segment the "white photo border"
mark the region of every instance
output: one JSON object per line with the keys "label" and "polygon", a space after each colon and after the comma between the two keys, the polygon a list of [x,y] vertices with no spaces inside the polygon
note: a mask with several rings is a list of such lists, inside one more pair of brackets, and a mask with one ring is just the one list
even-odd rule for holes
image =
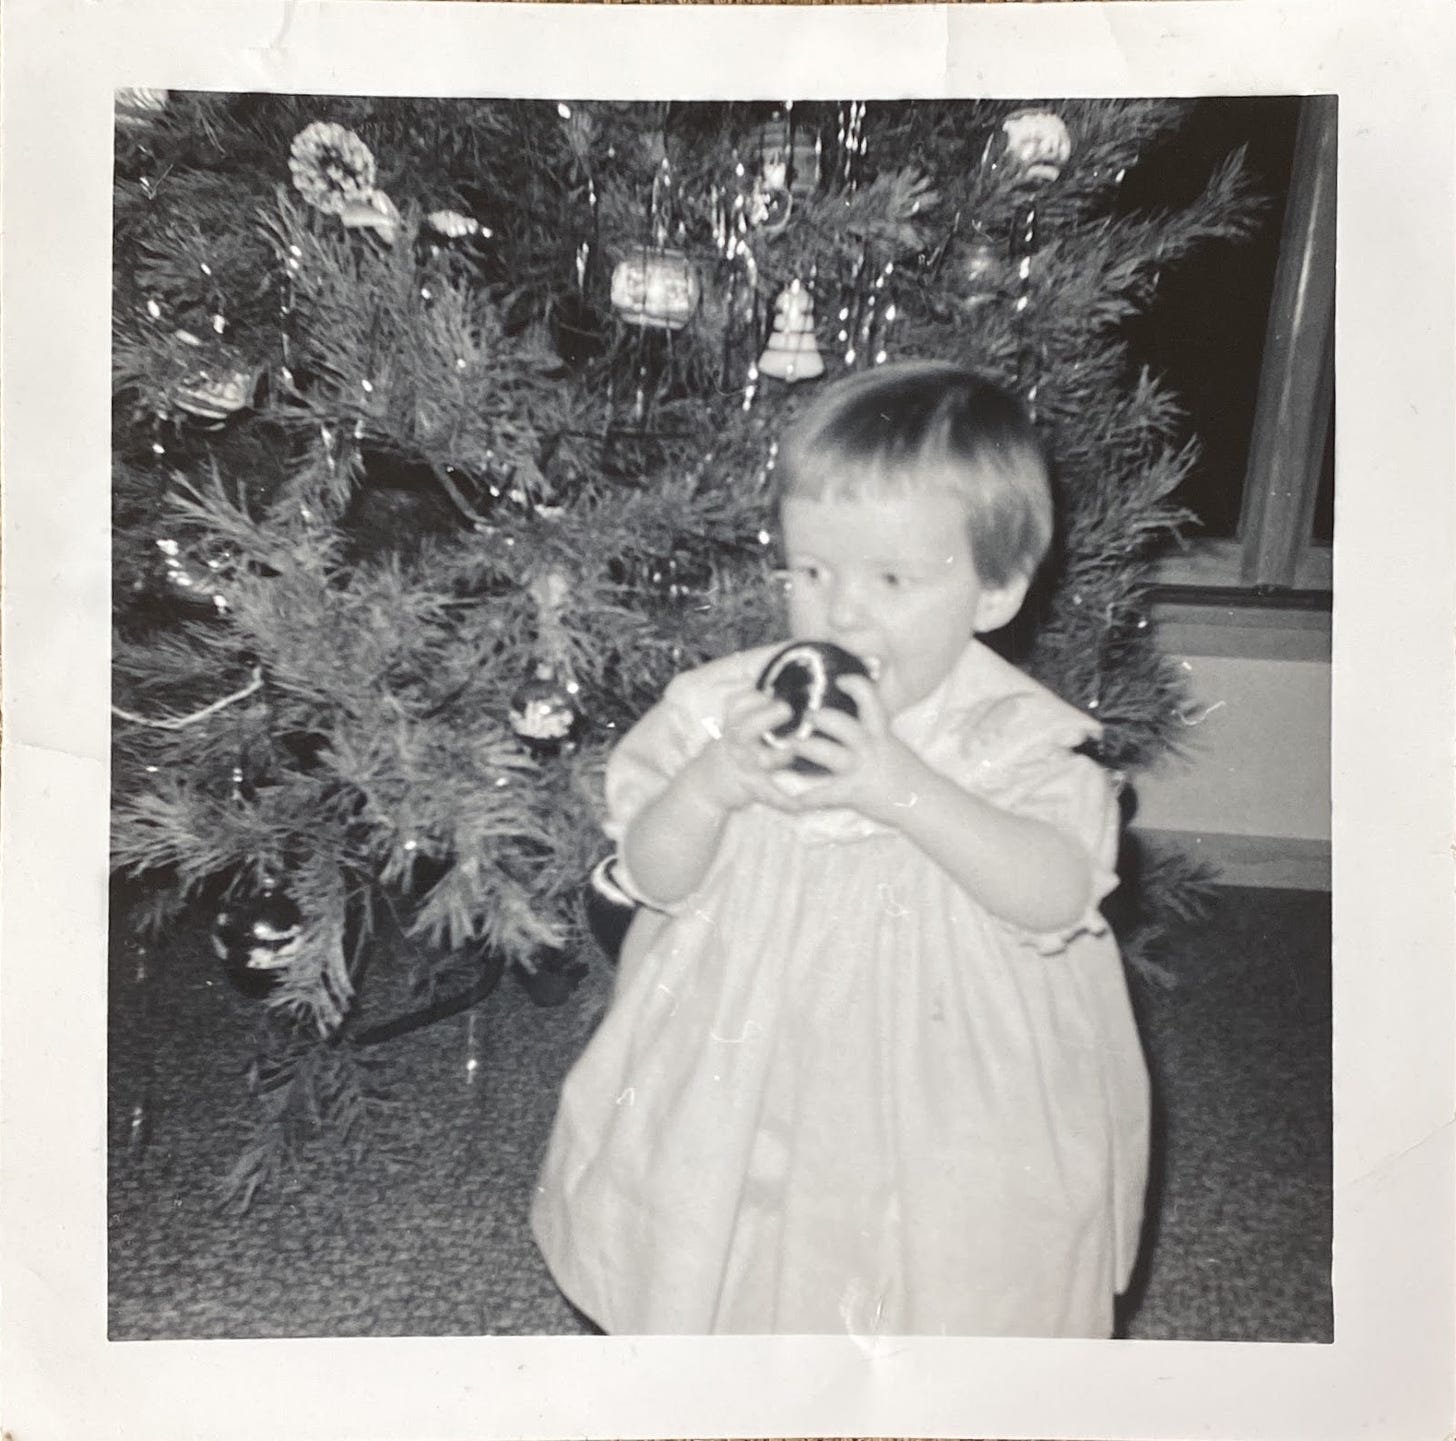
{"label": "white photo border", "polygon": [[[820,1436],[1439,1437],[1451,1426],[1453,1331],[1453,925],[1452,921],[1453,477],[1453,22],[1447,5],[1184,0],[1026,5],[783,7],[508,5],[296,0],[12,0],[4,9],[3,465],[4,545],[3,1004],[0,1009],[4,1424],[16,1437],[293,1438]],[[1334,1342],[1330,1345],[825,1338],[520,1338],[111,1343],[106,1339],[105,1078],[109,588],[109,357],[112,93],[124,85],[354,94],[790,98],[1338,93],[1339,98],[1338,413],[1333,763],[1335,1149]]]}

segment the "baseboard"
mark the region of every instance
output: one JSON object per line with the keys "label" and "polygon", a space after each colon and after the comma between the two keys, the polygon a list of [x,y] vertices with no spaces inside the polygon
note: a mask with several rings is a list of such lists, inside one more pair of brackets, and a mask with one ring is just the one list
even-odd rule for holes
{"label": "baseboard", "polygon": [[1135,828],[1136,834],[1154,848],[1176,848],[1208,864],[1216,873],[1216,881],[1227,885],[1292,889],[1329,890],[1331,885],[1331,853],[1329,841],[1310,839],[1224,833]]}

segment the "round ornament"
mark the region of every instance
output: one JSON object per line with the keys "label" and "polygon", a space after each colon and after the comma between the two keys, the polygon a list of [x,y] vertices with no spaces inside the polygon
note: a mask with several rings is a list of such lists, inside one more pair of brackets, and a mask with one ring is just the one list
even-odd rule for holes
{"label": "round ornament", "polygon": [[790,191],[785,185],[776,185],[761,177],[754,185],[747,208],[747,217],[750,225],[770,235],[777,234],[786,228],[792,211],[793,199]]}
{"label": "round ornament", "polygon": [[1072,152],[1071,137],[1065,122],[1052,111],[1028,109],[1013,113],[1002,123],[1006,160],[1026,179],[1037,184],[1048,184],[1058,179]]}
{"label": "round ornament", "polygon": [[623,320],[636,325],[674,330],[682,328],[692,318],[701,298],[701,281],[696,268],[683,252],[669,249],[649,249],[627,256],[616,265],[611,282],[611,303]]}
{"label": "round ornament", "polygon": [[584,718],[570,690],[558,680],[550,667],[542,666],[513,696],[510,705],[510,721],[513,732],[533,754],[545,757],[554,756],[574,747],[584,723]]}
{"label": "round ornament", "polygon": [[257,1000],[275,989],[287,967],[296,959],[303,941],[303,915],[290,897],[275,885],[265,885],[257,893],[229,900],[218,910],[211,928],[211,943],[229,981],[241,993]]}
{"label": "round ornament", "polygon": [[537,1007],[550,1008],[563,1005],[589,970],[585,963],[571,960],[561,950],[546,948],[535,953],[528,961],[518,961],[514,969],[516,980]]}
{"label": "round ornament", "polygon": [[625,934],[638,909],[638,903],[616,881],[616,856],[607,856],[592,869],[583,898],[584,911],[591,935],[606,957],[614,962],[618,959]]}
{"label": "round ornament", "polygon": [[350,202],[367,202],[374,192],[376,169],[374,155],[355,133],[334,122],[316,121],[304,128],[292,142],[289,165],[294,186],[308,203],[324,213],[339,215]]}
{"label": "round ornament", "polygon": [[[853,717],[859,713],[855,701],[838,683],[848,675],[868,676],[869,670],[861,659],[831,642],[803,641],[785,646],[771,658],[757,680],[757,689],[790,705],[792,713],[788,720],[764,736],[766,743],[780,748],[817,734],[816,719],[818,712],[828,706]],[[800,756],[788,768],[803,774],[821,774],[825,768]]]}

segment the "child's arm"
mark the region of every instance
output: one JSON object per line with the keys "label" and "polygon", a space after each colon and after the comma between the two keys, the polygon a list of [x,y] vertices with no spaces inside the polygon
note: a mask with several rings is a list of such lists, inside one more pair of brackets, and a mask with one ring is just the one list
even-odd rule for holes
{"label": "child's arm", "polygon": [[1052,932],[1077,923],[1092,900],[1093,876],[1091,859],[1072,838],[1045,821],[1013,814],[968,791],[926,764],[891,732],[883,706],[872,684],[855,676],[840,683],[852,692],[859,709],[859,720],[825,709],[815,723],[831,740],[801,742],[795,749],[832,772],[830,777],[802,794],[800,807],[848,806],[906,836],[992,914],[1035,933]]}
{"label": "child's arm", "polygon": [[784,810],[792,808],[791,799],[772,782],[772,773],[792,762],[793,752],[764,745],[763,733],[789,719],[789,706],[751,692],[730,706],[721,736],[708,744],[674,776],[667,786],[630,821],[620,844],[627,870],[646,900],[668,908],[696,890],[716,855],[729,814],[757,800]]}

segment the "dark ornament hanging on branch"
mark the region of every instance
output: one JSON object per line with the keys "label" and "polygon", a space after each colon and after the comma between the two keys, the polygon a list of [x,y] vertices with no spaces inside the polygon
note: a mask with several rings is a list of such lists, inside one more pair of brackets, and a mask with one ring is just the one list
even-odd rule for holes
{"label": "dark ornament hanging on branch", "polygon": [[638,910],[638,902],[619,885],[616,872],[616,857],[612,855],[606,857],[593,868],[583,893],[583,910],[590,933],[605,957],[614,963],[618,960],[626,933]]}
{"label": "dark ornament hanging on branch", "polygon": [[535,674],[517,690],[510,702],[510,721],[513,733],[531,753],[539,758],[552,758],[575,749],[585,724],[585,718],[578,706],[568,683],[561,683],[551,665],[544,663],[537,666]]}
{"label": "dark ornament hanging on branch", "polygon": [[266,881],[253,893],[245,893],[226,900],[216,913],[211,928],[211,943],[215,954],[222,963],[224,974],[238,992],[252,999],[262,999],[276,988],[301,948],[305,920],[298,906],[276,881]]}

